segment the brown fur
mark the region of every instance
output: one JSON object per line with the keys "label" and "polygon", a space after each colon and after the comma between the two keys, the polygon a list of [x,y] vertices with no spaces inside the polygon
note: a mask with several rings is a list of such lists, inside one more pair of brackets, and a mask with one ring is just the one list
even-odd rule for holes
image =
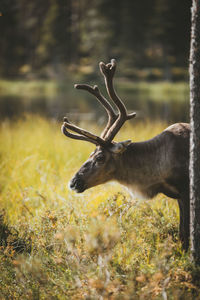
{"label": "brown fur", "polygon": [[88,159],[73,178],[70,183],[70,187],[78,192],[82,192],[87,189],[114,179],[132,190],[138,192],[145,197],[152,198],[160,192],[170,197],[178,200],[180,211],[180,237],[183,243],[184,248],[187,249],[189,241],[189,142],[190,128],[189,124],[183,123],[177,123],[165,129],[162,133],[150,140],[137,143],[132,143],[121,153],[112,153],[113,143],[108,148],[98,146]]}

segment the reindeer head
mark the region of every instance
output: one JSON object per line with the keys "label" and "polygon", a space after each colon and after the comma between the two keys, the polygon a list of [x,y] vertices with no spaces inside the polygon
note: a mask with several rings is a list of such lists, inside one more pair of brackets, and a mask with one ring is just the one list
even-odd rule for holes
{"label": "reindeer head", "polygon": [[[90,155],[89,159],[85,162],[69,183],[70,188],[80,193],[89,188],[106,182],[113,179],[118,166],[119,158],[131,142],[130,140],[116,143],[112,140],[125,122],[125,121],[135,117],[136,113],[128,114],[126,109],[123,103],[116,93],[113,86],[113,79],[116,68],[116,61],[112,58],[111,63],[105,64],[101,62],[99,65],[101,73],[103,74],[107,91],[110,98],[116,106],[118,110],[117,114],[111,105],[108,101],[100,92],[97,86],[92,87],[85,84],[76,84],[74,88],[86,90],[95,96],[105,109],[108,115],[108,122],[100,137],[70,123],[66,117],[64,118],[64,122],[61,129],[66,136],[71,138],[91,142],[97,146],[94,152]],[[73,135],[69,130],[78,133]]]}

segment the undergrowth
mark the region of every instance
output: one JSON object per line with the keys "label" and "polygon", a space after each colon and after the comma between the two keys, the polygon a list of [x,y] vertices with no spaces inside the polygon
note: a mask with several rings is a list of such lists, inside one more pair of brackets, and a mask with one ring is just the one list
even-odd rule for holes
{"label": "undergrowth", "polygon": [[[0,202],[1,206],[0,227],[0,299],[184,299],[199,299],[200,287],[199,279],[200,271],[191,264],[189,254],[183,253],[178,237],[178,209],[176,201],[161,195],[151,201],[132,198],[124,188],[115,183],[111,183],[91,189],[82,194],[78,195],[68,190],[67,183],[72,175],[81,165],[93,149],[92,145],[83,142],[70,140],[61,135],[59,128],[59,124],[36,117],[29,117],[19,121],[7,121],[1,124],[0,137],[0,164],[1,168],[0,181]],[[138,124],[133,127],[127,125],[124,130],[118,136],[118,140],[132,138],[136,141],[150,138],[164,129],[164,125],[159,123],[152,124]],[[90,127],[97,132],[98,128]]]}

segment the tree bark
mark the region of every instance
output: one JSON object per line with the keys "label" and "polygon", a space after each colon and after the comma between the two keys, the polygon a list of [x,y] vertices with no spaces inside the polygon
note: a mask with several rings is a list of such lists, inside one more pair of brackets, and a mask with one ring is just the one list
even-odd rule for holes
{"label": "tree bark", "polygon": [[192,257],[196,264],[200,265],[200,0],[193,0],[192,7],[191,39],[190,56],[190,113],[191,125],[190,148],[190,217],[191,221],[190,225],[191,245],[191,249]]}

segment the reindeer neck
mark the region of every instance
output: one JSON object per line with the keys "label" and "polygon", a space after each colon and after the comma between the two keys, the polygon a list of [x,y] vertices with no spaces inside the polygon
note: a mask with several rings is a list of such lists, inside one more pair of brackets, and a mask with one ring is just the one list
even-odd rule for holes
{"label": "reindeer neck", "polygon": [[161,140],[158,136],[150,140],[143,142],[134,143],[130,144],[125,152],[119,158],[117,162],[119,172],[116,172],[115,177],[116,175],[116,180],[126,185],[135,184],[133,183],[140,184],[143,182],[147,183],[153,180],[160,176],[162,171],[160,167],[162,157],[164,159],[162,153],[165,153],[165,151],[161,151],[163,147],[162,138]]}

